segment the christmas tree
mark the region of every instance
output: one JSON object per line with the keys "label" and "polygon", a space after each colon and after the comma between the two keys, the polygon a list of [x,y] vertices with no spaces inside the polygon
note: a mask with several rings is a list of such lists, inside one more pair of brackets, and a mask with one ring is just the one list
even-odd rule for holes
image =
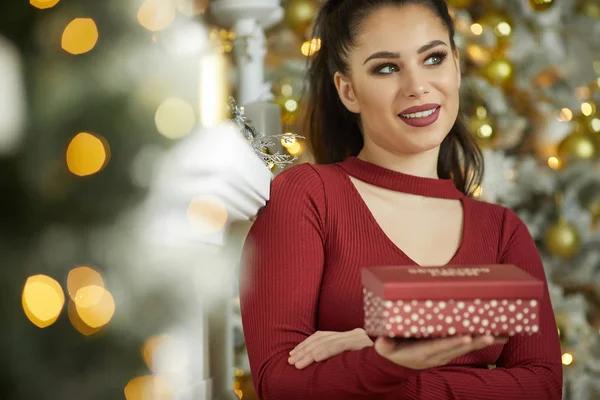
{"label": "christmas tree", "polygon": [[[22,89],[0,86],[0,185],[2,194],[0,246],[3,262],[1,285],[3,333],[0,346],[3,357],[2,382],[4,399],[38,398],[85,399],[138,398],[141,388],[164,394],[167,390],[153,371],[149,356],[177,311],[179,297],[167,288],[166,274],[153,274],[151,279],[138,281],[141,261],[131,246],[136,207],[146,195],[155,165],[165,151],[192,131],[201,115],[197,108],[198,66],[192,39],[207,36],[217,41],[226,55],[243,42],[232,30],[217,26],[210,13],[208,0],[137,1],[7,0],[0,18],[0,69],[15,82],[22,78]],[[481,199],[512,207],[528,225],[544,261],[563,348],[566,400],[590,400],[600,397],[600,203],[600,25],[600,0],[448,0],[456,25],[463,70],[462,111],[470,129],[485,150],[486,174],[477,194]],[[267,77],[282,115],[282,148],[299,162],[312,161],[305,142],[295,139],[301,132],[307,58],[319,50],[320,40],[309,35],[320,0],[286,0],[284,21],[267,31]],[[236,329],[236,392],[245,399],[255,398],[239,323]]]}

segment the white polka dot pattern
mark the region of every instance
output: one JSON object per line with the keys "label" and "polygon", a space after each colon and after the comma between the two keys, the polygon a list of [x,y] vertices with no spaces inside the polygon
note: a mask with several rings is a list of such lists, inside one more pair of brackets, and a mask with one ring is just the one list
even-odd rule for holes
{"label": "white polka dot pattern", "polygon": [[365,331],[372,336],[382,336],[411,338],[438,337],[460,334],[516,335],[531,335],[539,333],[539,306],[537,300],[515,299],[479,299],[455,301],[450,299],[444,301],[422,300],[384,300],[363,288],[364,299]]}

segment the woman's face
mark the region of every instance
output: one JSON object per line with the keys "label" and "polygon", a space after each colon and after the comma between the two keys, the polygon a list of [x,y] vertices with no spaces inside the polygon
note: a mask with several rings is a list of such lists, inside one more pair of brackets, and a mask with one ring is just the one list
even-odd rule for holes
{"label": "woman's face", "polygon": [[355,46],[348,54],[350,76],[335,75],[335,83],[343,103],[352,112],[360,114],[366,147],[375,147],[398,154],[412,154],[437,149],[452,127],[457,117],[459,105],[460,72],[457,53],[452,51],[448,32],[440,19],[431,11],[425,7],[410,5],[402,7],[385,7],[371,14],[363,23]]}

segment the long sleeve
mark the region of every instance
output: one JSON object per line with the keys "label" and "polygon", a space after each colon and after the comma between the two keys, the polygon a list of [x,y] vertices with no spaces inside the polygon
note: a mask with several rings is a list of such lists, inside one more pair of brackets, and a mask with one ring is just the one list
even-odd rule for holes
{"label": "long sleeve", "polygon": [[289,351],[316,331],[317,309],[325,260],[324,249],[327,239],[327,209],[323,182],[313,167],[307,163],[287,169],[273,181],[270,200],[258,216],[250,232],[244,248],[244,266],[240,284],[241,315],[250,364],[256,390],[261,400],[300,400],[371,399],[392,391],[401,382],[416,375],[417,371],[397,366],[377,354],[372,346],[359,351],[346,352],[325,361],[314,364],[300,371],[287,363]]}
{"label": "long sleeve", "polygon": [[403,384],[402,388],[387,395],[385,400],[450,400],[507,400],[527,400],[531,399],[560,400],[562,396],[562,369],[560,344],[542,262],[534,242],[526,226],[515,213],[507,209],[505,215],[503,241],[500,263],[516,265],[538,279],[543,279],[545,284],[544,295],[540,305],[540,334],[532,336],[515,336],[510,338],[496,363],[497,368],[491,370],[456,366],[443,367],[427,370]]}

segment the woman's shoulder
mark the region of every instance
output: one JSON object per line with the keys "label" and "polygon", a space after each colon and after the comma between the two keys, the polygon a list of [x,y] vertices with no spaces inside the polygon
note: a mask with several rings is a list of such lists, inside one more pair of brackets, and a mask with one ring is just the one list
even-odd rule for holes
{"label": "woman's shoulder", "polygon": [[293,189],[301,191],[306,191],[313,192],[316,190],[323,189],[327,183],[332,181],[340,172],[338,167],[334,164],[320,164],[302,163],[288,167],[274,178],[272,186],[272,190]]}
{"label": "woman's shoulder", "polygon": [[502,231],[507,231],[511,232],[526,225],[525,224],[515,211],[508,207],[495,203],[488,202],[484,200],[468,197],[468,201],[470,205],[469,209],[472,215],[472,220],[478,224],[494,225],[501,227]]}

